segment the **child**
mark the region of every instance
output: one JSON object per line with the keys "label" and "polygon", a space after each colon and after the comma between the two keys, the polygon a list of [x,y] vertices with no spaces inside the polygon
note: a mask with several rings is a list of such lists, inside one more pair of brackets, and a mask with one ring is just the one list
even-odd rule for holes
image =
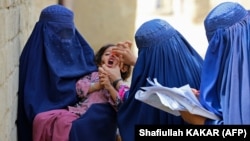
{"label": "child", "polygon": [[[91,73],[80,78],[76,83],[76,91],[79,98],[79,102],[72,106],[70,106],[66,109],[60,109],[43,112],[38,114],[35,118],[33,124],[33,137],[34,141],[50,140],[55,141],[68,141],[69,139],[70,130],[78,130],[83,132],[79,135],[71,135],[70,140],[89,140],[93,141],[98,140],[107,140],[111,141],[115,139],[117,125],[116,124],[116,115],[117,107],[120,103],[120,98],[117,91],[113,87],[110,82],[107,75],[103,74],[100,74],[100,82],[99,79],[99,73],[95,71]],[[111,54],[111,49],[116,46],[113,44],[109,44],[100,48],[100,50],[96,53],[95,60],[98,66],[105,64],[108,68],[120,67],[121,75],[123,80],[127,80],[129,78],[131,71],[131,67],[128,65],[120,65],[118,57]],[[92,122],[88,122],[90,120],[96,120],[92,118],[103,117],[108,120],[111,124],[105,124],[109,126],[99,126],[103,124],[96,123],[97,122],[106,122],[98,119],[94,126]],[[82,120],[86,121],[83,126],[73,126],[76,119]],[[100,106],[106,107],[105,111],[96,111],[95,109]],[[95,126],[97,128],[90,129]],[[118,82],[113,82],[114,85]],[[98,130],[102,130],[101,132]]]}

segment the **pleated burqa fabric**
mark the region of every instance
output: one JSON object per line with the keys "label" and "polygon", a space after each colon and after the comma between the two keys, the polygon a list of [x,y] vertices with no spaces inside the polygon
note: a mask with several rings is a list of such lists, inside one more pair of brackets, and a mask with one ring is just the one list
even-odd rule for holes
{"label": "pleated burqa fabric", "polygon": [[138,58],[133,70],[132,76],[132,80],[128,98],[119,109],[118,114],[118,121],[120,133],[123,141],[133,141],[135,134],[135,125],[167,125],[186,124],[180,116],[175,116],[145,104],[135,99],[135,94],[141,87],[150,86],[146,79],[149,78],[153,79],[156,78],[161,85],[169,87],[179,87],[188,84],[193,88],[199,89],[200,85],[200,75],[203,62],[202,58],[187,41],[182,35],[167,22],[161,19],[153,19],[142,24],[136,32],[135,39],[138,50]]}
{"label": "pleated burqa fabric", "polygon": [[[94,52],[93,50],[76,28],[73,21],[74,15],[72,11],[60,5],[51,5],[42,10],[39,20],[36,24],[20,56],[19,77],[18,104],[17,129],[18,131],[18,141],[32,141],[32,123],[34,118],[38,113],[55,109],[63,109],[70,105],[74,105],[77,101],[76,88],[75,84],[78,79],[83,76],[89,74],[94,71],[97,71],[97,67],[94,61]],[[116,113],[110,111],[114,111],[111,106],[97,105],[88,111],[88,116],[78,118],[80,119],[88,119],[89,122],[83,122],[76,120],[73,125],[72,128],[78,125],[85,129],[88,128],[88,132],[83,134],[81,130],[76,130],[72,131],[75,137],[80,134],[84,136],[82,139],[86,141],[91,136],[98,136],[98,132],[107,131],[104,133],[109,133],[108,130],[116,131]],[[115,136],[115,132],[111,132],[113,139]],[[96,129],[95,124],[101,124],[96,127],[103,127]],[[106,129],[105,127],[111,127],[111,124],[113,129]],[[96,113],[105,113],[98,116]],[[104,136],[99,136],[100,141]],[[110,134],[105,136],[110,137]]]}
{"label": "pleated burqa fabric", "polygon": [[250,124],[250,14],[247,10],[237,3],[231,2],[224,2],[215,7],[208,15],[204,21],[207,37],[209,44],[205,57],[203,67],[200,92],[201,102],[207,109],[213,112],[221,118],[220,122],[208,120],[206,124]]}

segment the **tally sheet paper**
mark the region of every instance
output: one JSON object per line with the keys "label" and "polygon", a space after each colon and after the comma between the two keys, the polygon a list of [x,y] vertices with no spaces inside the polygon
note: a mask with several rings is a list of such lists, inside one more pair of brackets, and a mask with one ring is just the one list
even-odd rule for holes
{"label": "tally sheet paper", "polygon": [[135,96],[136,99],[150,105],[154,107],[172,114],[176,116],[180,116],[180,115],[179,111],[189,111],[190,113],[200,115],[207,118],[217,120],[219,119],[215,114],[205,109],[200,103],[196,97],[193,93],[189,85],[188,84],[183,86],[179,88],[173,88],[165,87],[158,83],[156,79],[155,78],[153,83],[150,79],[146,80],[153,86],[145,87],[140,87],[144,90],[138,90]]}

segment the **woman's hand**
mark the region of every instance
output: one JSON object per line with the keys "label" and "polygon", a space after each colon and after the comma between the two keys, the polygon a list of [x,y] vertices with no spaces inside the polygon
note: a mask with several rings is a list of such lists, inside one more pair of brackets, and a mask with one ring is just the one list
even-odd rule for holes
{"label": "woman's hand", "polygon": [[200,91],[196,89],[192,88],[191,87],[192,92],[193,92],[197,99],[199,99],[199,97]]}
{"label": "woman's hand", "polygon": [[204,125],[205,123],[206,118],[198,115],[192,114],[187,111],[179,111],[184,121],[185,121],[190,124],[197,125]]}
{"label": "woman's hand", "polygon": [[[180,111],[180,113],[182,117],[184,120],[185,121],[190,124],[199,125],[204,125],[206,118],[199,115],[196,115],[191,113],[187,111]],[[200,92],[199,90],[192,88],[191,89],[192,91],[197,98],[198,99]]]}
{"label": "woman's hand", "polygon": [[112,49],[112,53],[116,56],[118,56],[120,61],[124,64],[130,65],[134,66],[136,62],[137,58],[136,57],[132,51],[131,49],[132,43],[133,42],[127,41],[123,42],[121,42],[117,43],[116,47]]}

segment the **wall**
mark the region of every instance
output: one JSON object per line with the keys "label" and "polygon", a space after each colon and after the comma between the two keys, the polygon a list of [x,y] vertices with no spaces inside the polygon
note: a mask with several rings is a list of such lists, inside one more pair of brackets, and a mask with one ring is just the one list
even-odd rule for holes
{"label": "wall", "polygon": [[78,1],[80,0],[75,0],[71,8],[75,11],[75,19],[76,25],[79,30],[83,35],[92,47],[96,50],[103,45],[107,43],[115,43],[121,41],[128,40],[133,41],[134,37],[135,24],[136,12],[136,0],[104,0],[106,1],[98,0],[94,0],[90,1],[84,0]]}
{"label": "wall", "polygon": [[0,114],[0,141],[16,141],[17,135],[15,122],[17,113],[17,100],[18,78],[18,63],[20,54],[23,47],[26,41],[32,30],[35,23],[38,19],[41,9],[50,4],[53,4],[57,2],[56,0],[0,0],[0,32],[1,30],[0,37]]}

